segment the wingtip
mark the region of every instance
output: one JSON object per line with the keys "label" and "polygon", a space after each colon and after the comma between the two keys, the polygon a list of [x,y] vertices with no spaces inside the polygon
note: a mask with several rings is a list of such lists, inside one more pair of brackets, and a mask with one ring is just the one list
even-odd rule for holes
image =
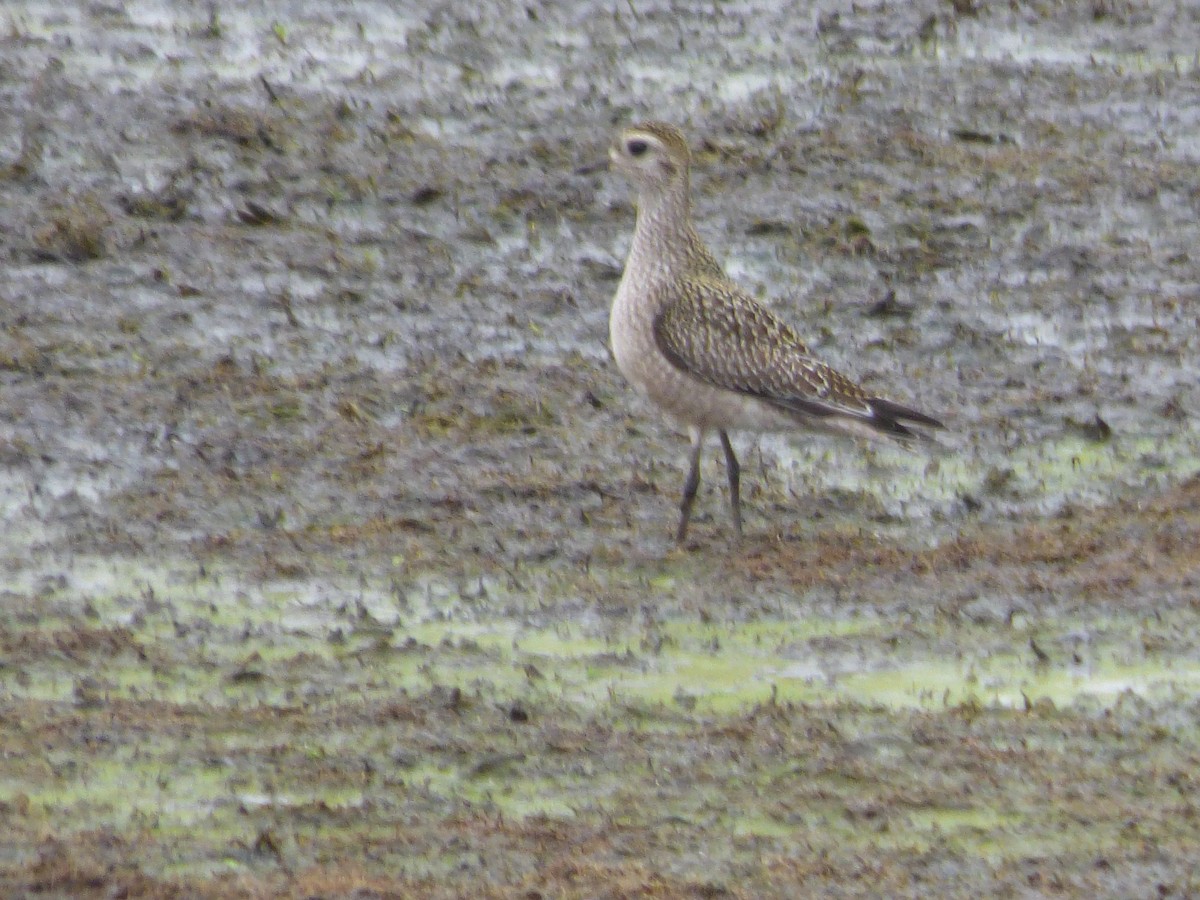
{"label": "wingtip", "polygon": [[928,439],[927,435],[910,427],[915,425],[919,428],[940,430],[946,427],[944,423],[933,417],[892,401],[876,397],[868,401],[872,413],[873,423],[881,432],[903,439],[911,440]]}

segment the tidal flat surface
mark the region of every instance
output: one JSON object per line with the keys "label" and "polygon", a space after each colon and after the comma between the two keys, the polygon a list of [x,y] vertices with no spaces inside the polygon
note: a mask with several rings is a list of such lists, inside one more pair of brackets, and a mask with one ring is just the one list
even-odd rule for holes
{"label": "tidal flat surface", "polygon": [[[1186,3],[497,3],[14,2],[0,8],[0,592],[0,894],[70,897],[1187,896],[1199,892],[1200,483],[1196,424],[1200,223],[1200,16]],[[687,440],[625,385],[607,350],[607,315],[634,223],[632,190],[604,168],[618,126],[648,116],[682,124],[695,151],[694,200],[700,231],[739,282],[799,328],[823,357],[873,388],[945,419],[938,447],[911,451],[804,436],[740,437],[747,539],[733,543],[718,449],[710,447],[689,545],[672,544]]]}

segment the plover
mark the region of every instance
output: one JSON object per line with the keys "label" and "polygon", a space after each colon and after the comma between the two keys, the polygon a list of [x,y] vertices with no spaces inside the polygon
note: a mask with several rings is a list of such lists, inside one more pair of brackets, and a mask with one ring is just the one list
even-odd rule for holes
{"label": "plover", "polygon": [[890,400],[874,396],[815,357],[791,327],[733,283],[693,229],[690,212],[689,183],[690,154],[684,134],[672,125],[645,121],[623,129],[610,150],[611,166],[631,179],[638,189],[635,232],[610,313],[610,340],[617,364],[623,375],[661,409],[688,429],[691,445],[676,537],[680,544],[686,540],[690,515],[700,481],[699,465],[704,436],[716,429],[725,455],[734,528],[741,538],[740,467],[727,431],[763,432],[814,429],[862,437],[911,441],[921,435],[908,426],[944,427],[937,419]]}

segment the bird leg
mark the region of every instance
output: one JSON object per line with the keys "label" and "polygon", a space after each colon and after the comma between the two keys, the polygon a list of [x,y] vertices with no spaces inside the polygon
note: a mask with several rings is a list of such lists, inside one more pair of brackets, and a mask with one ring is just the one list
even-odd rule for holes
{"label": "bird leg", "polygon": [[725,456],[730,495],[730,503],[734,526],[738,538],[742,539],[742,521],[740,507],[740,467],[730,440],[725,430],[721,429],[718,432]]}
{"label": "bird leg", "polygon": [[689,472],[684,485],[683,495],[680,507],[681,515],[676,537],[676,542],[682,544],[686,539],[688,525],[692,506],[696,496],[700,482],[700,458],[704,434],[703,430],[694,426],[689,428],[689,434],[691,441],[691,446],[689,458],[690,465]]}

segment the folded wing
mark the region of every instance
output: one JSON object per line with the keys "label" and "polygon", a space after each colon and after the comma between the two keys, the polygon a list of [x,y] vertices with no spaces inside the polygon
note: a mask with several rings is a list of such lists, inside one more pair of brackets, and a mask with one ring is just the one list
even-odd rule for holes
{"label": "folded wing", "polygon": [[702,276],[683,279],[675,285],[676,297],[654,321],[655,335],[659,348],[673,364],[713,386],[751,396],[804,417],[823,420],[851,419],[897,439],[919,437],[905,423],[935,428],[944,427],[938,420],[886,399],[873,396],[828,365],[817,360],[792,328],[726,280]]}

